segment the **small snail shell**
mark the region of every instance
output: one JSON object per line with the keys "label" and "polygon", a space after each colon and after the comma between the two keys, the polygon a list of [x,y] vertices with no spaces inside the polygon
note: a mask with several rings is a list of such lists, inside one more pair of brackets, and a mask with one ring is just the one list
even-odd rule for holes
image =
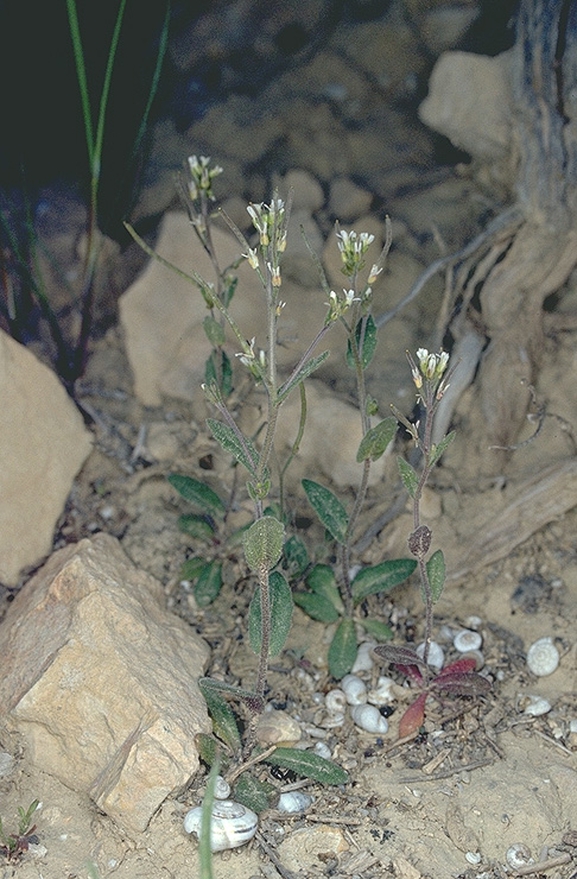
{"label": "small snail shell", "polygon": [[325,697],[325,709],[331,714],[335,714],[344,711],[347,703],[346,696],[343,690],[335,688],[328,692]]}
{"label": "small snail shell", "polygon": [[530,671],[535,675],[540,677],[550,675],[557,669],[559,662],[559,653],[553,642],[551,637],[543,637],[534,642],[530,647],[527,654],[527,665]]}
{"label": "small snail shell", "polygon": [[515,843],[507,849],[506,856],[507,864],[513,869],[519,869],[534,863],[530,850],[523,843]]}
{"label": "small snail shell", "polygon": [[[252,839],[256,832],[258,824],[258,816],[251,810],[232,800],[218,800],[213,803],[211,823],[211,850],[215,852],[240,847]],[[188,812],[184,820],[184,828],[187,833],[192,833],[198,837],[201,831],[202,817],[202,807],[198,806]]]}
{"label": "small snail shell", "polygon": [[341,687],[345,695],[347,703],[352,706],[363,704],[367,701],[367,688],[365,683],[357,676],[353,674],[346,674],[341,681]]}
{"label": "small snail shell", "polygon": [[368,702],[378,706],[391,704],[395,700],[394,689],[394,681],[388,677],[382,676],[378,678],[376,687],[368,692]]}
{"label": "small snail shell", "polygon": [[300,791],[289,791],[281,794],[277,805],[277,809],[282,812],[289,813],[297,813],[302,812],[309,808],[313,801],[313,796]]}
{"label": "small snail shell", "polygon": [[229,798],[231,791],[229,783],[219,774],[216,778],[215,783],[214,798],[220,800],[225,800]]}
{"label": "small snail shell", "polygon": [[[440,645],[436,641],[431,641],[429,646],[428,665],[432,668],[439,671],[443,668],[445,657],[444,652]],[[422,659],[424,655],[424,642],[417,646],[416,651],[417,655]]]}
{"label": "small snail shell", "polygon": [[355,724],[364,731],[374,734],[381,735],[385,734],[388,730],[388,722],[380,713],[376,706],[368,704],[361,704],[353,707],[351,713],[352,718]]}
{"label": "small snail shell", "polygon": [[526,715],[536,717],[546,714],[551,710],[551,705],[548,700],[543,697],[536,695],[526,695],[518,698],[518,707]]}
{"label": "small snail shell", "polygon": [[469,629],[463,629],[455,634],[453,641],[453,645],[458,652],[465,653],[478,650],[482,644],[482,637],[480,633]]}
{"label": "small snail shell", "polygon": [[370,641],[362,642],[359,646],[357,653],[357,655],[351,670],[353,674],[357,674],[362,671],[371,671],[374,665],[373,652],[374,649],[377,645],[377,641]]}

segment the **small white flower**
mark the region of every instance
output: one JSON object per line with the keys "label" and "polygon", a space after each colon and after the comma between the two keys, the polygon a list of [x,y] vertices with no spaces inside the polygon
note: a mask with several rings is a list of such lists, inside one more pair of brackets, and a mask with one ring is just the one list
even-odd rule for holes
{"label": "small white flower", "polygon": [[243,253],[242,256],[248,261],[250,266],[255,270],[259,268],[259,263],[256,249],[251,248],[249,247],[247,253]]}

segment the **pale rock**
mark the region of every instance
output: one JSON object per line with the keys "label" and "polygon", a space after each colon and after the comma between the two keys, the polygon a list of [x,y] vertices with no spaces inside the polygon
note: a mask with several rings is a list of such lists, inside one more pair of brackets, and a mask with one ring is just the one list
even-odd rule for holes
{"label": "pale rock", "polygon": [[419,117],[424,124],[448,137],[454,145],[466,151],[476,158],[488,160],[497,160],[506,158],[511,148],[513,101],[511,89],[511,56],[509,51],[493,58],[460,51],[448,51],[441,55],[434,68],[429,81],[429,95],[419,106]]}
{"label": "pale rock", "polygon": [[329,205],[332,214],[342,223],[352,222],[358,217],[364,215],[369,211],[372,201],[372,194],[366,190],[356,185],[353,181],[346,177],[339,177],[331,183]]}
{"label": "pale rock", "polygon": [[168,795],[185,787],[199,766],[195,735],[210,731],[210,722],[196,682],[207,661],[208,648],[184,622],[164,609],[162,584],[133,566],[114,537],[103,534],[57,551],[17,595],[0,627],[0,653],[3,663],[0,685],[0,703],[4,717],[23,737],[27,746],[27,759],[74,790],[88,795],[127,832],[143,832],[154,812]]}
{"label": "pale rock", "polygon": [[54,528],[63,508],[74,478],[91,450],[91,436],[83,424],[81,416],[52,371],[36,359],[33,354],[0,330],[0,457],[2,464],[0,471],[0,580],[9,585],[16,585],[21,569],[38,563],[51,550]]}
{"label": "pale rock", "polygon": [[324,195],[322,187],[316,178],[307,171],[299,169],[293,169],[286,174],[278,187],[281,197],[287,198],[289,191],[292,191],[294,208],[298,210],[306,210],[312,213],[322,208],[324,201]]}
{"label": "pale rock", "polygon": [[438,54],[456,45],[479,15],[479,8],[475,6],[442,5],[437,8],[427,10],[424,15],[420,27],[420,32],[428,47],[433,53]]}

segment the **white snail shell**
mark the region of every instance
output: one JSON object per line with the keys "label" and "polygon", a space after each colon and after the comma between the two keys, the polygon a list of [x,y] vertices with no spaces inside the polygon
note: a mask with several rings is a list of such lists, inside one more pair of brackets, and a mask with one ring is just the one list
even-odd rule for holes
{"label": "white snail shell", "polygon": [[331,750],[328,745],[324,742],[317,742],[314,746],[313,751],[318,755],[326,759],[332,759],[332,754]]}
{"label": "white snail shell", "polygon": [[482,644],[482,637],[480,633],[469,629],[463,629],[455,634],[453,641],[453,645],[458,652],[462,653],[466,653],[479,650]]}
{"label": "white snail shell", "polygon": [[281,794],[277,805],[277,809],[282,812],[289,813],[297,813],[302,812],[309,808],[313,801],[313,797],[310,795],[301,791],[290,791]]}
{"label": "white snail shell", "polygon": [[220,800],[225,800],[229,798],[231,791],[229,783],[219,774],[216,778],[215,783],[214,798]]}
{"label": "white snail shell", "polygon": [[342,689],[335,688],[328,692],[325,697],[325,709],[331,714],[336,714],[344,711],[347,703],[346,696]]}
{"label": "white snail shell", "polygon": [[363,671],[371,671],[374,665],[373,652],[374,648],[378,645],[376,641],[371,640],[371,641],[362,642],[359,646],[354,664],[351,670],[353,674]]}
{"label": "white snail shell", "polygon": [[506,856],[507,864],[514,869],[519,869],[534,863],[534,859],[531,857],[531,853],[527,846],[522,843],[515,843],[507,849]]}
{"label": "white snail shell", "polygon": [[526,715],[534,717],[542,716],[550,711],[552,706],[548,700],[543,697],[536,695],[527,694],[527,695],[520,697],[518,701],[518,707]]}
{"label": "white snail shell", "polygon": [[361,704],[353,707],[351,713],[352,718],[355,724],[364,731],[374,734],[383,735],[388,731],[388,722],[381,714],[376,706],[368,704]]}
{"label": "white snail shell", "polygon": [[[258,824],[258,816],[251,810],[241,804],[231,800],[218,800],[213,803],[211,823],[211,848],[213,852],[236,848],[245,844],[251,840],[256,832]],[[186,815],[184,821],[184,828],[186,832],[199,836],[202,822],[202,807],[198,806],[189,811]]]}
{"label": "white snail shell", "polygon": [[345,695],[347,703],[352,706],[363,704],[367,701],[367,688],[365,683],[357,675],[351,674],[346,674],[341,681],[341,687]]}
{"label": "white snail shell", "polygon": [[[443,667],[445,659],[444,651],[438,643],[434,641],[431,641],[429,646],[428,661],[428,665],[439,672]],[[417,646],[416,651],[417,655],[422,659],[424,655],[425,644],[423,642]]]}
{"label": "white snail shell", "polygon": [[552,637],[543,637],[534,642],[530,647],[527,654],[527,665],[530,671],[535,675],[540,677],[550,675],[557,669],[559,662],[559,653],[553,642]]}
{"label": "white snail shell", "polygon": [[368,692],[368,702],[374,705],[380,706],[390,704],[395,701],[394,689],[395,683],[390,677],[381,676],[378,679],[376,687]]}

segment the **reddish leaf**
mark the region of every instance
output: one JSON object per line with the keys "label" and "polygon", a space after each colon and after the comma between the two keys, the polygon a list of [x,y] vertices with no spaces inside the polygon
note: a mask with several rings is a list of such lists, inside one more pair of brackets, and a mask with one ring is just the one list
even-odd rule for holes
{"label": "reddish leaf", "polygon": [[453,674],[438,675],[430,684],[431,689],[450,693],[462,696],[473,696],[480,695],[487,692],[491,687],[490,681],[478,674],[473,672],[463,673],[458,672]]}
{"label": "reddish leaf", "polygon": [[404,738],[411,735],[417,731],[423,723],[425,714],[425,706],[427,697],[427,693],[423,692],[407,709],[401,718],[399,725],[399,737]]}
{"label": "reddish leaf", "polygon": [[419,686],[423,686],[424,682],[423,677],[418,667],[414,665],[405,665],[395,663],[394,668],[402,674],[411,679]]}
{"label": "reddish leaf", "polygon": [[474,671],[476,666],[476,660],[472,657],[464,657],[451,663],[440,671],[437,677],[442,677],[448,674],[465,673]]}

